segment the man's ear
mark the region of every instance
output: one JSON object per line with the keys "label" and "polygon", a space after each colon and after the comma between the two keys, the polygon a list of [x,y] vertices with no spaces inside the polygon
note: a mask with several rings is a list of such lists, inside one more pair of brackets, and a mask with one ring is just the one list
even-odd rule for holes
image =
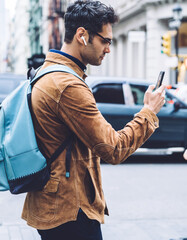
{"label": "man's ear", "polygon": [[88,41],[88,37],[89,37],[87,32],[83,27],[79,27],[76,32],[75,36],[77,40],[82,46],[83,43],[86,47]]}

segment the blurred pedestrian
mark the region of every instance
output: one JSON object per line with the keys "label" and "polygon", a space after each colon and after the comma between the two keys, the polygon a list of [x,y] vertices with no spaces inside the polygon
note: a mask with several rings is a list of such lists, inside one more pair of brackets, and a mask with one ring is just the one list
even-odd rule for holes
{"label": "blurred pedestrian", "polygon": [[[71,74],[59,72],[53,72],[42,77],[34,86],[32,92],[32,98],[33,118],[37,139],[42,152],[49,158],[62,142],[64,142],[70,135],[73,139],[67,148],[51,165],[51,177],[42,191],[30,192],[27,194],[22,215],[29,225],[37,229],[43,240],[101,240],[102,236],[100,224],[104,222],[104,214],[108,214],[108,210],[106,204],[102,187],[100,165],[100,159],[111,164],[118,164],[122,162],[146,141],[152,134],[158,126],[158,119],[156,115],[164,103],[164,85],[153,92],[154,86],[150,86],[145,94],[143,109],[135,115],[133,120],[126,125],[122,130],[115,131],[110,124],[106,121],[97,108],[95,100],[92,93],[85,83]],[[110,53],[110,46],[113,37],[112,32],[112,25],[117,21],[117,17],[112,7],[108,7],[104,4],[98,1],[85,0],[87,1],[77,1],[68,7],[65,17],[65,36],[64,43],[61,50],[50,50],[46,57],[45,62],[42,67],[43,69],[54,64],[61,64],[72,68],[81,78],[86,79],[85,71],[88,64],[99,66],[102,62],[106,54]],[[66,165],[65,163],[67,155],[71,157],[70,176],[66,176]]]}
{"label": "blurred pedestrian", "polygon": [[180,64],[179,70],[178,81],[178,82],[182,83],[186,83],[186,64],[185,63],[187,60],[182,60]]}

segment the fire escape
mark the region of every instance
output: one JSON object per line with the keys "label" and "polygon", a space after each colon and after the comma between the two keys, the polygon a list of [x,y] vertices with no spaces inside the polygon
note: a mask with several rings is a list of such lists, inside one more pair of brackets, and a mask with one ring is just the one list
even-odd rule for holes
{"label": "fire escape", "polygon": [[67,6],[70,1],[68,0],[50,0],[49,5],[49,13],[48,17],[49,23],[49,46],[50,50],[51,48],[60,50],[62,45],[63,32],[64,26],[64,16]]}

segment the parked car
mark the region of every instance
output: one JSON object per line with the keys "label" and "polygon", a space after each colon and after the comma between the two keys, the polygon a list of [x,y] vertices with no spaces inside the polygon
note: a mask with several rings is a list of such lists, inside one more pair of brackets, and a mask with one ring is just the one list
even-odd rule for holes
{"label": "parked car", "polygon": [[11,73],[1,73],[0,76],[0,104],[4,99],[4,98],[16,88],[21,82],[22,81],[26,79],[26,76],[22,75],[19,75]]}
{"label": "parked car", "polygon": [[[94,96],[96,100],[98,108],[107,121],[117,130],[122,129],[126,123],[132,120],[134,115],[135,114],[140,111],[143,106],[144,93],[150,84],[146,81],[135,79],[99,77],[89,77],[86,81],[89,86],[92,90]],[[159,127],[146,143],[141,148],[136,151],[136,154],[156,154],[160,155],[165,154],[171,154],[175,152],[183,152],[187,145],[187,104],[178,98],[171,92],[166,89],[166,103],[158,114],[159,120]]]}
{"label": "parked car", "polygon": [[[122,129],[126,123],[132,120],[135,113],[139,112],[143,106],[143,100],[145,91],[151,83],[137,79],[116,78],[100,77],[88,77],[86,81],[92,90],[99,109],[108,122],[117,130]],[[141,148],[136,151],[136,154],[171,154],[175,152],[183,152],[185,147],[187,149],[187,104],[181,100],[169,90],[166,89],[166,103],[158,114],[160,122],[160,126],[145,144]],[[0,102],[24,80],[27,78],[23,75],[15,75],[10,73],[0,74]]]}

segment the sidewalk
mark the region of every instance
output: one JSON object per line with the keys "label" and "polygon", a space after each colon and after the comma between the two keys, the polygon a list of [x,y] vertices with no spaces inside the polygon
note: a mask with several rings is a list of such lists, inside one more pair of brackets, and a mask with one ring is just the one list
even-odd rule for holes
{"label": "sidewalk", "polygon": [[[107,164],[102,165],[103,183],[103,187],[110,213],[110,217],[105,216],[105,223],[102,227],[103,237],[104,240],[187,240],[187,193],[186,189],[187,183],[187,164],[158,164],[154,165],[150,164],[137,164],[112,166]],[[41,240],[36,230],[26,225],[25,221],[21,219],[21,214],[25,197],[25,194],[13,195],[8,192],[0,192],[0,240]]]}
{"label": "sidewalk", "polygon": [[35,229],[28,226],[25,221],[21,219],[21,213],[25,197],[25,194],[15,195],[10,194],[7,190],[7,192],[0,192],[0,240],[41,240],[39,235]]}
{"label": "sidewalk", "polygon": [[0,239],[3,240],[40,240],[40,238],[38,234],[35,229],[33,229],[25,225],[18,224],[12,223],[14,224],[6,224],[0,225]]}

